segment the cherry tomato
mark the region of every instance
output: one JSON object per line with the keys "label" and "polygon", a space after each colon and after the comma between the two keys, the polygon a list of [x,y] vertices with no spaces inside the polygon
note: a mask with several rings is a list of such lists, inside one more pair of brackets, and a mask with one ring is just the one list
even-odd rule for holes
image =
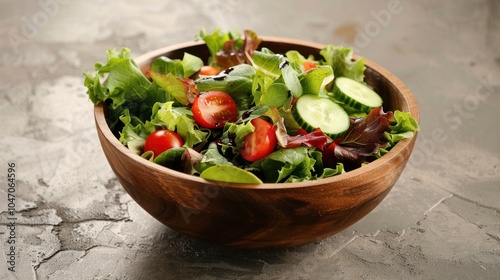
{"label": "cherry tomato", "polygon": [[304,68],[304,71],[310,70],[311,69],[316,68],[316,64],[312,61],[304,61],[302,64]]}
{"label": "cherry tomato", "polygon": [[270,123],[260,118],[254,118],[251,122],[255,129],[254,131],[246,135],[244,139],[244,144],[240,151],[241,156],[246,160],[252,162],[259,160],[263,158],[272,152],[273,152],[277,141],[275,131],[276,133],[276,126],[274,126]]}
{"label": "cherry tomato", "polygon": [[176,147],[180,147],[184,145],[184,141],[180,135],[173,131],[168,130],[164,129],[160,129],[155,131],[149,135],[146,139],[144,147],[144,152],[151,151],[153,152],[155,157],[159,155],[165,151]]}
{"label": "cherry tomato", "polygon": [[199,75],[208,76],[216,75],[221,71],[217,68],[212,66],[202,66],[199,72]]}
{"label": "cherry tomato", "polygon": [[220,91],[208,91],[197,96],[195,99],[192,106],[193,117],[198,124],[206,128],[223,128],[226,122],[232,122],[236,121],[238,114],[236,105],[231,96],[224,92]]}

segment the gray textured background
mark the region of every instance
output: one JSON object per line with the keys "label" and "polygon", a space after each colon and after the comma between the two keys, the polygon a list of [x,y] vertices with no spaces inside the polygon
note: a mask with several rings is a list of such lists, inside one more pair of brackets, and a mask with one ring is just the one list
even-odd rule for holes
{"label": "gray textured background", "polygon": [[[498,279],[500,272],[500,150],[499,146],[500,68],[500,1],[484,0],[432,1],[426,0],[328,1],[253,1],[233,0],[211,1],[196,0],[182,1],[86,1],[66,0],[14,1],[0,0],[0,181],[0,278],[5,279],[389,279]],[[399,77],[413,92],[420,106],[422,130],[410,162],[393,190],[377,209],[346,231],[317,243],[289,249],[244,251],[214,246],[187,238],[165,227],[149,216],[126,194],[115,178],[100,148],[93,123],[92,106],[84,92],[82,71],[93,69],[94,61],[105,61],[105,49],[129,47],[135,56],[160,47],[191,40],[203,26],[211,32],[217,25],[225,29],[252,29],[261,35],[289,37],[322,43],[343,44],[354,48],[357,53],[379,63]],[[10,160],[17,164],[17,182],[16,273],[7,272],[8,235],[7,220],[7,164]]]}

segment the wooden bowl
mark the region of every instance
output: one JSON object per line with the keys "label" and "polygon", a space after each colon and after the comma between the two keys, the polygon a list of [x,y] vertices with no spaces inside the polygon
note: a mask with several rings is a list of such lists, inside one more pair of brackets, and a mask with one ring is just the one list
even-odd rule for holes
{"label": "wooden bowl", "polygon": [[[243,248],[285,247],[299,245],[324,239],[347,228],[369,213],[384,199],[398,179],[406,164],[416,141],[416,136],[399,142],[389,153],[365,166],[338,176],[309,182],[251,185],[210,181],[172,170],[150,162],[133,153],[120,143],[110,130],[106,121],[106,111],[103,105],[96,105],[95,110],[95,121],[99,138],[106,158],[123,187],[134,200],[151,215],[170,228],[189,236],[213,243]],[[373,62],[366,60],[366,81],[383,97],[385,110],[399,110],[411,113],[412,117],[419,121],[419,113],[417,103],[409,90],[397,77]],[[184,51],[206,59],[210,55],[203,42],[189,42],[160,49],[141,56],[135,59],[143,71],[147,71],[153,60],[158,56],[165,55],[171,58],[182,58]],[[297,40],[264,36],[261,47],[267,47],[277,53],[283,53],[289,50],[297,50],[306,56],[310,54],[317,56],[319,50],[323,45]]]}

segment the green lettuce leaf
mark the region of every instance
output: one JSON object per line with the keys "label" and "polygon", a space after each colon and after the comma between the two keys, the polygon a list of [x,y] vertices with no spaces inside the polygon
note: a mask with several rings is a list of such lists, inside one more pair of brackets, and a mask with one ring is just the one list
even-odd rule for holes
{"label": "green lettuce leaf", "polygon": [[364,58],[360,58],[359,60],[353,61],[353,49],[341,46],[335,46],[330,44],[325,47],[320,51],[320,55],[324,58],[325,64],[331,66],[333,70],[335,77],[341,77],[341,76],[350,78],[363,83],[364,76],[364,72],[366,68],[364,64]]}
{"label": "green lettuce leaf", "polygon": [[391,124],[390,128],[392,133],[411,132],[419,131],[419,125],[416,120],[412,118],[410,112],[402,112],[398,110],[396,110],[393,115],[393,119],[390,120]]}
{"label": "green lettuce leaf", "polygon": [[225,70],[215,76],[204,77],[194,82],[200,92],[204,92],[214,90],[222,91],[228,93],[236,103],[238,110],[245,110],[250,109],[253,105],[252,87],[255,74],[255,70],[252,66],[245,64],[241,64]]}
{"label": "green lettuce leaf", "polygon": [[391,146],[393,146],[398,142],[405,139],[410,138],[411,138],[414,136],[414,132],[410,131],[405,131],[407,132],[395,133],[387,133],[389,132],[384,133],[384,135],[389,141]]}
{"label": "green lettuce leaf", "polygon": [[193,175],[195,174],[199,174],[198,170],[195,167],[201,160],[203,156],[199,153],[192,149],[185,147],[179,147],[167,150],[159,155],[155,158],[153,158],[153,153],[149,151],[142,154],[141,157],[145,158],[153,162],[169,168],[175,170],[189,174]]}
{"label": "green lettuce leaf", "polygon": [[[91,101],[95,104],[103,102],[109,99],[112,100],[111,108],[115,109],[127,101],[136,102],[140,102],[145,98],[150,87],[151,83],[143,74],[138,66],[130,57],[130,49],[124,48],[119,53],[114,50],[107,50],[107,63],[103,65],[97,62],[95,66],[97,73],[94,75],[89,72],[84,72],[85,79],[84,84],[88,89],[87,93]],[[101,83],[100,78],[105,76],[107,75],[105,82]]]}
{"label": "green lettuce leaf", "polygon": [[218,144],[221,152],[223,156],[230,160],[236,165],[241,165],[237,162],[241,159],[239,152],[240,149],[243,145],[245,136],[250,133],[254,131],[254,127],[249,120],[251,119],[250,117],[245,121],[239,121],[236,123],[226,123],[223,129],[223,132],[219,139]]}
{"label": "green lettuce leaf", "polygon": [[325,178],[341,174],[346,172],[342,163],[337,163],[336,167],[334,168],[325,168],[324,170],[323,177],[321,178]]}
{"label": "green lettuce leaf", "polygon": [[390,126],[391,132],[385,132],[384,135],[389,141],[391,146],[395,145],[398,142],[404,139],[413,137],[415,132],[419,131],[419,125],[416,120],[412,118],[410,112],[403,112],[396,110],[393,115],[393,117],[389,120],[391,125]]}
{"label": "green lettuce leaf", "polygon": [[170,149],[165,151],[159,155],[156,156],[153,161],[156,163],[169,168],[179,171],[183,171],[184,162],[183,160],[183,156],[186,151],[186,147],[180,147],[176,148],[172,148]]}
{"label": "green lettuce leaf", "polygon": [[159,56],[161,57],[156,58],[152,64],[151,66],[151,70],[152,72],[165,75],[170,74],[182,78],[184,77],[184,67],[182,61],[178,59],[173,60],[169,58],[164,56]]}
{"label": "green lettuce leaf", "polygon": [[238,183],[257,184],[261,184],[263,183],[257,176],[250,172],[246,170],[234,166],[224,165],[219,166],[213,166],[204,170],[204,172],[200,174],[200,177],[208,180],[212,180],[226,182]]}
{"label": "green lettuce leaf", "polygon": [[184,73],[184,77],[190,77],[199,71],[204,64],[203,60],[200,58],[196,56],[192,55],[188,53],[184,53],[184,55],[182,61],[183,69]]}
{"label": "green lettuce leaf", "polygon": [[259,100],[261,95],[264,95],[267,90],[276,83],[282,83],[287,86],[287,90],[293,97],[300,97],[303,92],[302,86],[299,80],[299,74],[290,64],[286,57],[280,54],[275,54],[263,48],[261,51],[255,51],[252,58],[250,59],[253,66],[256,70],[257,76],[253,86],[253,93],[257,100]]}
{"label": "green lettuce leaf", "polygon": [[203,65],[203,61],[198,57],[185,52],[182,60],[176,59],[171,59],[165,56],[161,56],[155,59],[151,66],[151,71],[164,75],[171,74],[179,78],[187,78],[191,76],[200,70]]}
{"label": "green lettuce leaf", "polygon": [[156,126],[160,126],[172,131],[176,131],[183,139],[185,143],[184,146],[191,148],[198,144],[205,142],[209,135],[206,131],[200,130],[193,118],[192,111],[186,107],[173,107],[174,102],[168,102],[164,103],[158,103],[153,106],[151,124]]}
{"label": "green lettuce leaf", "polygon": [[193,80],[189,78],[180,78],[171,73],[165,75],[152,71],[149,72],[149,73],[154,82],[157,84],[179,102],[181,105],[186,106],[193,102],[195,98],[200,94]]}
{"label": "green lettuce leaf", "polygon": [[250,133],[254,131],[254,127],[249,120],[248,122],[242,123],[226,123],[225,127],[224,127],[222,136],[220,138],[223,143],[228,143],[233,142],[234,146],[238,149],[243,146],[245,136]]}
{"label": "green lettuce leaf", "polygon": [[285,53],[285,55],[289,61],[289,62],[293,64],[298,68],[300,68],[300,65],[302,65],[302,63],[308,60],[302,54],[295,50],[290,50]]}
{"label": "green lettuce leaf", "polygon": [[130,57],[130,50],[125,48],[118,52],[111,50],[107,51],[107,64],[95,63],[95,73],[85,72],[83,73],[85,77],[84,84],[87,88],[87,93],[91,101],[95,104],[106,102],[109,110],[108,121],[110,125],[110,129],[117,135],[123,128],[120,118],[126,109],[130,117],[135,116],[143,122],[147,121],[151,116],[151,109],[156,102],[165,102],[173,100],[172,96],[162,88],[155,83],[151,83],[141,71],[134,61]]}
{"label": "green lettuce leaf", "polygon": [[292,67],[300,72],[304,71],[303,63],[307,61],[309,61],[314,62],[317,66],[319,63],[319,61],[316,61],[313,55],[309,55],[306,59],[302,54],[295,50],[290,50],[285,53],[285,55],[289,62],[291,63]]}
{"label": "green lettuce leaf", "polygon": [[[228,32],[221,32],[220,28],[216,28],[213,33],[207,34],[205,29],[200,30],[199,34],[196,36],[196,40],[203,40],[207,46],[211,55],[209,61],[209,65],[217,65],[216,58],[218,52],[223,49],[225,43],[230,40],[237,40],[241,37],[238,31]],[[242,45],[244,41],[240,40],[239,44]]]}
{"label": "green lettuce leaf", "polygon": [[214,166],[233,165],[229,160],[219,153],[219,151],[217,147],[217,144],[212,142],[204,153],[202,158],[195,166],[195,167],[199,173],[201,173],[208,168]]}
{"label": "green lettuce leaf", "polygon": [[274,80],[278,78],[281,74],[280,65],[286,61],[285,57],[282,55],[271,53],[264,51],[255,51],[251,61],[253,66],[258,74],[262,76],[267,76]]}
{"label": "green lettuce leaf", "polygon": [[[324,174],[322,166],[318,161],[321,157],[321,153],[308,148],[306,147],[300,146],[295,148],[285,149],[280,149],[274,152],[262,159],[251,164],[251,166],[259,170],[263,175],[264,181],[270,183],[286,182],[289,180],[293,181],[298,179],[303,180],[311,180],[323,175]],[[316,168],[320,169],[322,170],[316,170]]]}
{"label": "green lettuce leaf", "polygon": [[123,144],[127,146],[130,150],[139,155],[143,154],[143,149],[146,138],[150,134],[155,130],[153,126],[148,126],[135,116],[131,115],[128,109],[125,109],[120,117],[120,119],[124,125],[123,129],[120,133],[119,141]]}
{"label": "green lettuce leaf", "polygon": [[287,86],[283,83],[275,82],[268,87],[266,91],[261,94],[260,99],[258,105],[278,108],[282,107],[289,99],[289,90]]}
{"label": "green lettuce leaf", "polygon": [[282,77],[286,86],[287,86],[292,96],[296,97],[296,98],[300,97],[303,93],[303,88],[300,81],[299,82],[298,72],[291,67],[289,63],[285,60],[286,62],[283,64],[281,66]]}
{"label": "green lettuce leaf", "polygon": [[315,172],[309,177],[303,177],[293,174],[285,182],[300,182],[320,179],[329,177],[345,173],[344,166],[342,163],[338,163],[334,168],[324,168],[322,160],[322,153],[316,150],[310,150],[310,156],[315,159],[314,168]]}
{"label": "green lettuce leaf", "polygon": [[304,93],[318,95],[322,94],[326,94],[326,89],[324,88],[334,80],[334,76],[332,67],[328,65],[323,65],[309,70],[300,74],[299,79]]}

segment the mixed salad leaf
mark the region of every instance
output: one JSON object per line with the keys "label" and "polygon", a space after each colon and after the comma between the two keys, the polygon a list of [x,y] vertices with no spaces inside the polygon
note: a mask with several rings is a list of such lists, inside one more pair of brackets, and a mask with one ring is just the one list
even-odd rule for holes
{"label": "mixed salad leaf", "polygon": [[[194,54],[185,53],[182,58],[160,56],[152,63],[150,72],[143,73],[131,57],[129,49],[107,51],[106,64],[96,63],[94,72],[84,72],[88,97],[95,104],[104,103],[108,108],[108,124],[121,143],[143,158],[170,168],[207,179],[244,183],[264,183],[297,182],[331,177],[358,168],[384,155],[399,141],[412,137],[420,127],[408,112],[384,111],[378,95],[363,82],[365,67],[363,58],[353,60],[353,50],[342,46],[326,45],[318,54],[319,59],[311,55],[307,57],[295,50],[280,54],[266,48],[259,48],[262,40],[254,31],[246,30],[241,37],[238,32],[222,32],[218,29],[209,35],[204,29],[195,37],[205,42],[210,54],[206,62]],[[337,84],[338,77],[343,77],[344,85]],[[164,130],[170,133],[157,133]]]}

